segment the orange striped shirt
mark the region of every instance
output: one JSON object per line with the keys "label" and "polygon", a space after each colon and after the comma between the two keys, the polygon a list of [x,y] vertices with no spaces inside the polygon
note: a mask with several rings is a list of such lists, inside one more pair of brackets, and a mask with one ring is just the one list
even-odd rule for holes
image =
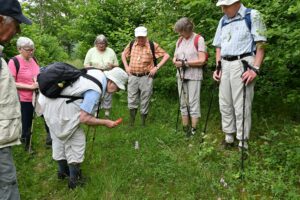
{"label": "orange striped shirt", "polygon": [[[127,45],[123,52],[124,53],[125,53],[126,58],[130,57],[129,67],[131,73],[142,74],[147,73],[154,67],[153,56],[150,47],[149,41],[147,40],[146,44],[143,46],[138,45],[136,40],[133,45],[130,54],[130,43]],[[158,58],[162,57],[167,54],[166,53],[157,43],[154,43],[154,45],[155,57]]]}

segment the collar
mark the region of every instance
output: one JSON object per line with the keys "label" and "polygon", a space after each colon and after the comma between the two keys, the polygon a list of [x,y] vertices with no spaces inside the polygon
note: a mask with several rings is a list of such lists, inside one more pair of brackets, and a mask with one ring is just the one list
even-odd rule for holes
{"label": "collar", "polygon": [[[147,48],[149,45],[149,39],[147,39],[145,45]],[[134,46],[141,46],[139,45],[138,44],[137,40],[136,40],[133,45]],[[142,45],[141,47],[143,47]]]}
{"label": "collar", "polygon": [[228,16],[226,15],[224,15],[225,20],[232,20],[239,19],[245,17],[246,11],[246,7],[241,3],[240,9],[238,11],[236,15],[237,16],[235,16],[232,18],[228,18]]}

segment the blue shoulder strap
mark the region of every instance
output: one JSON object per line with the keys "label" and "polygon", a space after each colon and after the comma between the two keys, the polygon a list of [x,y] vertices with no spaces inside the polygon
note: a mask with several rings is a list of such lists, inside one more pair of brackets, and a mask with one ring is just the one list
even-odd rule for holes
{"label": "blue shoulder strap", "polygon": [[250,32],[251,32],[251,26],[252,28],[251,23],[252,23],[251,20],[251,11],[252,9],[250,8],[246,8],[245,15],[245,17],[241,19],[234,20],[228,23],[228,21],[226,24],[225,20],[224,15],[221,22],[221,28],[222,28],[227,25],[231,23],[236,21],[245,20],[247,26]]}
{"label": "blue shoulder strap", "polygon": [[249,8],[246,9],[245,17],[244,18],[247,26],[250,32],[251,32],[252,25],[251,22],[252,24],[251,19],[251,9]]}

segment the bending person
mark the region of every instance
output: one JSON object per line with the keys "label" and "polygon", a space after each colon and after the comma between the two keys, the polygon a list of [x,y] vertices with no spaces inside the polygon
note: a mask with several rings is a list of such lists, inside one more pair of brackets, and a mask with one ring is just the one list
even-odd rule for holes
{"label": "bending person", "polygon": [[80,164],[83,162],[86,143],[85,135],[80,125],[81,124],[94,125],[92,126],[103,125],[110,128],[117,126],[116,122],[106,119],[99,119],[94,117],[101,97],[105,92],[110,93],[116,92],[120,89],[124,90],[128,77],[125,71],[118,67],[116,67],[111,70],[103,72],[97,69],[90,69],[87,73],[100,81],[102,85],[102,89],[92,81],[86,78],[81,77],[70,86],[65,88],[62,93],[64,95],[79,96],[83,96],[83,99],[76,100],[69,103],[67,98],[58,98],[54,99],[45,97],[41,94],[39,98],[39,101],[43,115],[50,130],[52,141],[52,158],[58,162],[58,178],[63,179],[70,176],[68,186],[72,189],[78,186],[82,181],[82,176],[80,168]]}

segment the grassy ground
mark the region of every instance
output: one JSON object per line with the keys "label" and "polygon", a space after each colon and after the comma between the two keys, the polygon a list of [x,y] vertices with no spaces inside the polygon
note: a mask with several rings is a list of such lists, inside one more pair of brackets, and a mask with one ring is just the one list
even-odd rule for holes
{"label": "grassy ground", "polygon": [[[300,157],[299,136],[300,126],[290,121],[285,121],[279,118],[253,112],[253,127],[250,145],[249,157],[245,163],[244,179],[240,180],[240,154],[236,148],[229,150],[221,150],[219,145],[223,138],[220,128],[220,120],[217,106],[213,107],[204,142],[200,143],[200,134],[193,138],[187,140],[181,131],[181,126],[177,134],[175,125],[178,106],[175,99],[165,99],[154,95],[147,127],[140,127],[140,119],[138,115],[135,127],[128,127],[128,113],[126,105],[126,94],[115,95],[112,114],[112,118],[124,117],[124,123],[113,130],[98,126],[95,142],[92,143],[93,128],[87,136],[87,144],[86,157],[82,167],[84,175],[88,178],[86,185],[73,190],[67,189],[67,181],[59,181],[56,174],[57,166],[51,157],[51,149],[45,148],[45,133],[41,119],[35,120],[35,125],[33,141],[36,153],[33,157],[25,153],[22,146],[14,147],[14,157],[17,170],[19,187],[22,199],[39,200],[53,199],[57,200],[82,199],[201,199],[300,199]],[[202,107],[203,119],[200,124],[199,132],[201,132],[207,110],[208,96],[204,93]],[[139,144],[139,149],[134,148],[136,140]]]}

